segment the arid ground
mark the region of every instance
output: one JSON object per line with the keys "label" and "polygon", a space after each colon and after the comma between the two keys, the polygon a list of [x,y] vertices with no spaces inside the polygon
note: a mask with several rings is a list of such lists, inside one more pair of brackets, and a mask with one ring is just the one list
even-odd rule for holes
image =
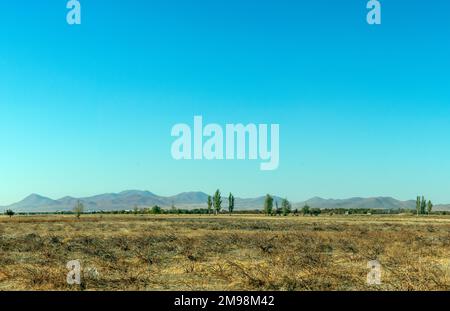
{"label": "arid ground", "polygon": [[[450,290],[450,216],[428,216],[421,217],[396,215],[388,216],[290,216],[286,217],[240,216],[99,215],[83,215],[79,220],[73,216],[0,216],[0,290]],[[66,283],[67,261],[79,259],[83,269],[81,285],[70,285]],[[381,265],[381,285],[367,285],[368,266],[369,260],[378,260]]]}

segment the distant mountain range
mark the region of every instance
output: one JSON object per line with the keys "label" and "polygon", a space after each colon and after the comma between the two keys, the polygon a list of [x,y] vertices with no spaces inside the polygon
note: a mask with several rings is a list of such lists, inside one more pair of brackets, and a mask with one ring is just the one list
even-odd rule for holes
{"label": "distant mountain range", "polygon": [[[201,192],[186,192],[171,196],[160,196],[148,191],[129,190],[118,193],[110,193],[97,195],[89,197],[76,198],[67,196],[56,200],[36,194],[32,194],[20,201],[11,205],[0,207],[0,211],[8,209],[11,209],[17,212],[45,212],[68,211],[72,210],[78,200],[83,203],[86,211],[99,211],[130,210],[137,206],[140,208],[158,205],[162,207],[170,207],[173,205],[180,208],[205,208],[208,194]],[[389,197],[358,198],[340,199],[326,199],[315,197],[306,201],[293,203],[293,208],[300,208],[306,204],[312,207],[321,208],[361,208],[384,209],[395,209],[399,208],[408,209],[415,209],[415,200],[402,201]],[[244,210],[263,209],[265,196],[254,198],[235,198],[235,210]],[[450,210],[450,205],[437,205],[434,210]],[[282,198],[275,196],[274,198],[280,205]],[[223,198],[223,206],[227,206],[228,202],[227,198]]]}

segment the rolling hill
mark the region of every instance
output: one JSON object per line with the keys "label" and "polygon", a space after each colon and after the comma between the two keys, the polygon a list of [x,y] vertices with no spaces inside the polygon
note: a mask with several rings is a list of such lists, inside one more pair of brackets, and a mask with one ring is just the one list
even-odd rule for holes
{"label": "rolling hill", "polygon": [[[160,196],[148,191],[132,190],[129,190],[118,193],[108,193],[85,197],[78,198],[67,196],[56,200],[36,194],[31,194],[19,202],[6,206],[0,207],[0,211],[2,210],[11,209],[17,212],[44,212],[71,211],[79,199],[84,205],[86,211],[99,211],[130,210],[137,206],[140,208],[158,205],[162,207],[169,207],[173,205],[180,208],[205,208],[208,194],[201,192],[186,192],[171,196]],[[293,203],[293,208],[300,208],[306,204],[312,207],[321,208],[362,208],[385,209],[415,209],[415,201],[402,201],[389,197],[380,197],[364,198],[358,197],[346,199],[324,199],[319,197],[315,197],[302,202]],[[250,210],[263,208],[265,196],[261,196],[256,198],[235,198],[235,210]],[[450,205],[437,205],[434,210],[450,210]],[[226,207],[228,203],[227,198],[223,198],[223,206]],[[275,195],[274,198],[280,204],[282,199]]]}

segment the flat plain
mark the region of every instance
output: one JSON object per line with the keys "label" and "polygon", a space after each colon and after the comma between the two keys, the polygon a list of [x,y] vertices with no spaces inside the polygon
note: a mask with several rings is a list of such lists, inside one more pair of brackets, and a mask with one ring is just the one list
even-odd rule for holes
{"label": "flat plain", "polygon": [[[45,216],[0,216],[0,290],[296,290],[450,290],[450,216],[364,215],[303,216],[271,217],[260,215],[201,215],[82,215],[80,219],[70,215],[49,215]],[[69,285],[66,281],[67,261],[79,260],[82,267],[81,285]],[[368,263],[376,259],[381,265],[381,285],[367,285]]]}

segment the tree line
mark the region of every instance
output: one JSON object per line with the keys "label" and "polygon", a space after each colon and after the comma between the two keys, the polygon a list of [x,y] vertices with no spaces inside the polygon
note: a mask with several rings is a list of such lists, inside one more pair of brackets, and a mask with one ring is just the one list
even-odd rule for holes
{"label": "tree line", "polygon": [[[280,215],[287,216],[290,214],[297,216],[301,214],[304,215],[310,215],[317,216],[321,214],[321,209],[317,208],[312,208],[306,204],[300,210],[296,209],[292,210],[292,205],[288,199],[282,199],[280,208],[278,204],[278,201],[274,199],[271,195],[267,194],[265,198],[263,211],[266,215],[271,216],[276,216]],[[275,202],[275,208],[274,205],[274,200]]]}
{"label": "tree line", "polygon": [[417,196],[416,201],[416,214],[419,215],[431,214],[432,212],[433,205],[431,201],[429,199],[428,202],[427,202],[424,196],[420,197],[421,196]]}
{"label": "tree line", "polygon": [[[264,204],[261,210],[245,210],[235,211],[235,199],[233,194],[229,192],[228,199],[228,204],[226,212],[230,214],[234,213],[243,214],[263,214],[271,216],[305,215],[317,216],[321,214],[326,214],[330,215],[337,214],[390,214],[411,213],[411,209],[380,209],[358,208],[344,209],[346,208],[327,208],[323,209],[317,208],[312,208],[306,204],[300,209],[293,209],[291,202],[286,198],[281,200],[280,207],[277,200],[269,194],[265,195]],[[83,214],[198,214],[217,215],[223,213],[221,192],[218,188],[213,195],[208,195],[206,204],[207,208],[182,209],[176,208],[173,203],[171,209],[164,209],[157,205],[150,208],[139,208],[135,205],[133,210],[105,211],[96,211],[86,213],[83,203],[78,201],[71,211],[48,213],[18,213],[22,215],[31,214],[74,214],[78,219]],[[433,203],[429,200],[427,201],[424,196],[417,196],[416,201],[416,215],[428,215],[432,213]],[[16,214],[12,209],[7,209],[4,214],[10,217]],[[450,214],[450,212],[443,211],[433,213],[444,215]]]}
{"label": "tree line", "polygon": [[[316,216],[322,213],[319,208],[310,208],[307,204],[300,210],[297,209],[293,210],[292,205],[286,198],[281,201],[281,207],[278,206],[278,201],[275,200],[275,208],[273,205],[274,199],[271,195],[267,194],[265,198],[263,209],[263,213],[267,215],[277,216],[280,215],[286,216],[290,214],[299,215],[299,214],[308,215],[312,215]],[[209,195],[207,199],[207,213],[210,214],[214,213],[216,215],[222,212],[222,199],[221,194],[219,189],[217,189],[213,196]],[[235,205],[235,198],[231,192],[228,197],[228,212],[230,215],[233,213]]]}

